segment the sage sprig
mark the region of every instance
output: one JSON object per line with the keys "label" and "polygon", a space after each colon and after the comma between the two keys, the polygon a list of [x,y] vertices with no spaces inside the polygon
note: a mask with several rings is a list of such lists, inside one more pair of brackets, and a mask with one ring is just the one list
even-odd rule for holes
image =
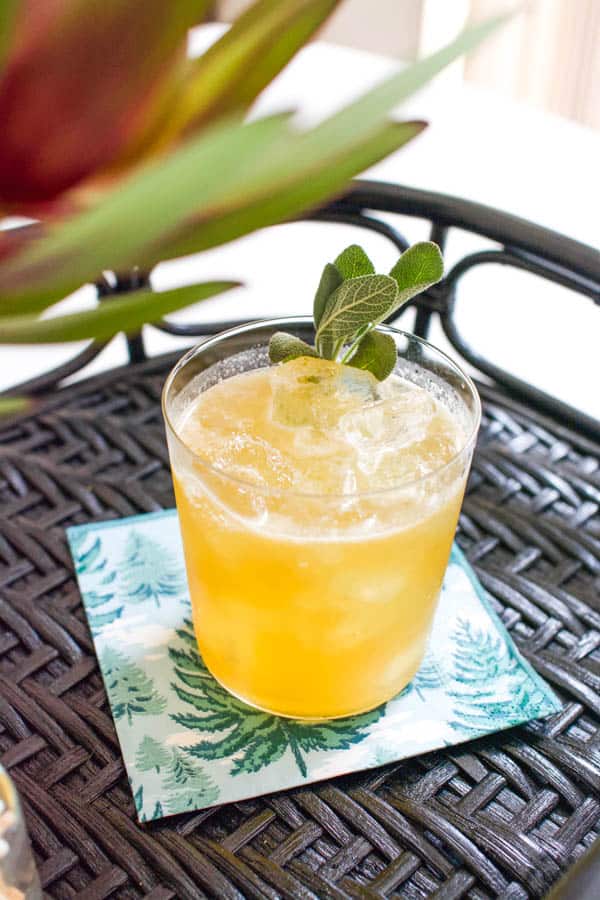
{"label": "sage sprig", "polygon": [[395,343],[391,335],[376,331],[376,327],[416,295],[440,280],[443,275],[443,260],[438,246],[431,242],[420,242],[407,249],[400,257],[388,275],[376,274],[373,264],[363,249],[357,245],[348,246],[333,262],[325,265],[314,299],[313,314],[316,333],[314,347],[294,336],[284,332],[277,332],[272,336],[269,347],[269,356],[272,363],[286,362],[302,356],[317,357],[332,360],[371,372],[381,382],[390,375],[395,366],[397,355]]}

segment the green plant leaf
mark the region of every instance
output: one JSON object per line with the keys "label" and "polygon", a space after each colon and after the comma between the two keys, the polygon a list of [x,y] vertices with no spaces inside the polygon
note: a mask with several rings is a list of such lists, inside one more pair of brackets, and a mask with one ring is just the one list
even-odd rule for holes
{"label": "green plant leaf", "polygon": [[242,185],[232,184],[220,207],[203,210],[202,216],[190,221],[163,246],[163,256],[178,256],[215,246],[297,214],[329,198],[342,189],[350,178],[408,142],[423,130],[425,122],[388,123],[383,119],[398,103],[415,93],[451,62],[475,47],[510,16],[495,18],[466,30],[442,50],[404,69],[313,129],[278,147],[273,157],[266,157],[248,173]]}
{"label": "green plant leaf", "polygon": [[390,276],[396,280],[399,289],[398,296],[394,311],[416,295],[437,282],[443,277],[443,259],[438,245],[432,242],[420,242],[408,248],[400,257],[390,272]]}
{"label": "green plant leaf", "polygon": [[334,264],[328,263],[324,267],[314,300],[313,305],[313,317],[316,328],[318,326],[328,298],[341,283],[343,279],[340,273]]}
{"label": "green plant leaf", "polygon": [[198,59],[191,62],[168,127],[178,131],[185,128],[195,128],[216,116],[247,109],[262,90],[306,42],[338,4],[339,0],[264,0],[258,0],[236,19],[229,30]]}
{"label": "green plant leaf", "polygon": [[20,397],[5,397],[0,399],[0,416],[7,415],[11,415],[26,411],[31,408],[33,401],[28,398]]}
{"label": "green plant leaf", "polygon": [[248,124],[225,122],[186,144],[169,158],[147,166],[116,187],[99,208],[75,217],[6,262],[0,272],[0,301],[6,313],[40,311],[84,282],[94,280],[102,269],[124,269],[135,264],[149,266],[164,258],[202,250],[297,214],[342,190],[348,179],[413,138],[426,126],[418,122],[393,124],[382,119],[402,99],[410,95],[454,59],[483,39],[503,19],[497,19],[469,30],[443,50],[392,77],[341,112],[304,134],[288,131],[286,123],[271,119]]}
{"label": "green plant leaf", "polygon": [[81,537],[81,542],[76,545],[76,549],[74,553],[74,559],[76,567],[76,571],[78,575],[92,574],[97,572],[103,568],[106,564],[106,559],[101,560],[102,548],[102,543],[99,537],[95,538],[90,547],[84,547],[86,536],[84,533]]}
{"label": "green plant leaf", "polygon": [[347,364],[353,367],[370,371],[379,381],[385,380],[393,371],[397,361],[397,350],[395,342],[391,335],[377,331],[369,331],[360,341],[354,354]]}
{"label": "green plant leaf", "polygon": [[19,5],[18,0],[3,0],[0,3],[0,74],[1,74],[3,66],[10,44],[11,37],[13,33],[16,13]]}
{"label": "green plant leaf", "polygon": [[276,332],[271,338],[269,344],[269,358],[272,363],[286,362],[293,359],[304,356],[313,357],[318,357],[316,349],[300,339],[290,334],[283,332]]}
{"label": "green plant leaf", "polygon": [[[189,254],[220,245],[255,230],[289,219],[343,191],[349,179],[413,139],[427,126],[424,122],[384,123],[373,131],[363,132],[358,121],[352,137],[341,139],[315,131],[296,135],[288,142],[283,142],[271,159],[262,158],[260,168],[255,166],[256,178],[251,181],[249,172],[244,183],[227,197],[219,207],[205,209],[202,216],[191,220],[162,244],[161,253],[154,260]],[[146,259],[141,262],[147,264],[152,260]]]}
{"label": "green plant leaf", "polygon": [[[53,229],[41,240],[37,231],[29,245],[6,261],[0,269],[0,314],[40,311],[107,269],[123,269],[138,263],[149,267],[164,258],[199,251],[294,214],[343,187],[349,177],[412,138],[425,126],[421,123],[388,124],[366,140],[354,138],[355,146],[335,147],[335,154],[328,156],[326,146],[311,136],[311,148],[298,148],[305,136],[287,130],[287,116],[277,116],[247,125],[231,122],[206,133],[160,164],[153,164],[124,182],[105,199],[101,207],[82,214]],[[186,210],[201,206],[207,219],[203,226],[182,225]],[[225,204],[236,210],[232,215],[214,215]],[[282,166],[277,181],[267,162]],[[246,209],[239,209],[242,197],[248,198]],[[249,202],[253,192],[257,198],[256,204]],[[302,166],[296,177],[293,166]],[[177,231],[186,237],[175,239]],[[239,165],[240,156],[244,157],[244,166]]]}
{"label": "green plant leaf", "polygon": [[341,275],[344,280],[370,274],[374,274],[375,270],[373,264],[361,246],[355,244],[348,247],[335,259],[334,265]]}
{"label": "green plant leaf", "polygon": [[10,344],[47,343],[80,340],[90,338],[107,339],[120,331],[129,332],[138,330],[144,323],[156,321],[164,315],[189,305],[219,294],[238,286],[238,282],[210,282],[158,293],[147,291],[137,292],[126,297],[107,301],[92,310],[44,319],[32,315],[0,318],[0,342]]}
{"label": "green plant leaf", "polygon": [[250,171],[257,157],[261,157],[288,132],[288,115],[277,115],[245,125],[232,120],[208,130],[200,137],[189,142],[166,159],[151,163],[122,182],[98,206],[54,227],[41,239],[38,234],[18,255],[12,255],[0,269],[0,314],[37,312],[65,296],[82,284],[96,279],[103,270],[125,270],[154,248],[150,255],[154,262],[160,258],[159,240],[201,205],[217,202],[229,180],[240,181],[240,169]]}
{"label": "green plant leaf", "polygon": [[451,63],[476,47],[495,30],[511,18],[511,14],[494,17],[465,29],[455,39],[435,53],[404,68],[383,81],[361,97],[327,120],[323,125],[332,131],[346,132],[350,128],[359,126],[366,129],[378,122],[399,104],[414,94]]}
{"label": "green plant leaf", "polygon": [[369,325],[375,325],[384,320],[394,305],[399,290],[394,279],[385,275],[366,275],[344,281],[330,297],[320,322],[316,335],[317,346],[323,341],[331,341],[335,344],[341,341],[350,341],[362,327]]}
{"label": "green plant leaf", "polygon": [[[138,789],[134,792],[134,802],[136,810],[140,815],[143,808],[143,785],[140,785]],[[133,791],[133,784],[132,789]]]}
{"label": "green plant leaf", "polygon": [[347,749],[363,738],[356,735],[356,731],[367,729],[380,719],[385,710],[385,704],[365,713],[355,715],[351,717],[313,723],[291,720],[284,720],[289,731],[302,751]]}

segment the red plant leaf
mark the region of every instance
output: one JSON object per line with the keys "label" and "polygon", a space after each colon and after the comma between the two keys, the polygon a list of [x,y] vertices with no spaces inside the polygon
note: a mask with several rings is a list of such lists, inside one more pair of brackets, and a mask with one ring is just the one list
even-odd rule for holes
{"label": "red plant leaf", "polygon": [[150,127],[178,69],[176,62],[185,58],[185,38],[189,27],[201,18],[208,4],[205,0],[180,0],[173,4],[158,0],[105,0],[97,4],[83,0],[21,0],[12,40],[0,79],[0,120],[3,129],[0,144],[0,203],[19,208],[50,200],[88,176],[110,165]]}

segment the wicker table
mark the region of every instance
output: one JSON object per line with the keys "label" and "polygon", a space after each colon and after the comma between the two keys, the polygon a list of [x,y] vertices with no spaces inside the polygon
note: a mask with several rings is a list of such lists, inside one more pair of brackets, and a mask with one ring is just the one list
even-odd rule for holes
{"label": "wicker table", "polygon": [[[234,898],[456,898],[517,900],[545,896],[553,882],[595,841],[600,830],[600,446],[585,418],[569,426],[514,399],[516,390],[533,401],[537,395],[499,371],[498,378],[514,390],[511,398],[501,387],[480,386],[485,415],[457,537],[521,650],[564,700],[563,711],[545,721],[398,764],[301,789],[139,826],[74,576],[63,528],[69,525],[156,510],[174,504],[159,399],[162,383],[174,357],[163,357],[102,375],[44,397],[32,414],[0,423],[0,762],[9,769],[22,797],[43,884],[50,898]],[[440,292],[427,297],[416,319],[422,328],[434,309],[447,316],[447,332],[452,334],[452,320]],[[533,265],[526,232],[514,238],[523,251],[512,264]],[[433,232],[442,243],[449,216],[437,205]],[[325,218],[348,219],[348,206],[326,211]],[[30,388],[39,391],[56,381],[64,371]]]}

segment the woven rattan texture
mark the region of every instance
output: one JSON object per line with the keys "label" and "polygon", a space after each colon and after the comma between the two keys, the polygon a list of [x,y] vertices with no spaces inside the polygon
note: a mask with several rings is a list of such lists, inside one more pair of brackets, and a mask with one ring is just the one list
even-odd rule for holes
{"label": "woven rattan texture", "polygon": [[139,827],[63,533],[67,525],[140,513],[173,504],[159,403],[160,388],[171,359],[107,374],[53,396],[32,416],[0,427],[0,762],[9,769],[21,794],[44,886],[50,898],[257,898],[510,898],[540,897],[597,836],[600,825],[600,447],[530,413],[489,387],[481,388],[486,409],[458,538],[521,649],[564,699],[564,710],[547,721],[388,767],[291,792]]}

